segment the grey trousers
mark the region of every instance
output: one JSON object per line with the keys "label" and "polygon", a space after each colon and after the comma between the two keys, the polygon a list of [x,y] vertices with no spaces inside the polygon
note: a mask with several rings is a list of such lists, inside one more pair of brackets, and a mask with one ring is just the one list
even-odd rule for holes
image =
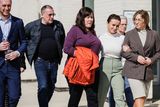
{"label": "grey trousers", "polygon": [[111,85],[113,89],[113,94],[115,102],[116,107],[125,107],[126,103],[125,105],[124,96],[124,81],[121,74],[122,70],[122,64],[121,60],[117,58],[108,57],[106,58],[101,58],[100,65],[100,76],[99,80],[98,95],[98,100],[99,106],[97,107],[103,107],[104,105],[104,104],[107,94],[109,87],[109,85]]}

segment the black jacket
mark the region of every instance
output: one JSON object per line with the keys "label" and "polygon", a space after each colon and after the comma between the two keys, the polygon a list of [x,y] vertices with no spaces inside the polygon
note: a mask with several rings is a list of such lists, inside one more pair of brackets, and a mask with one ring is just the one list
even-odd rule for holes
{"label": "black jacket", "polygon": [[[37,47],[38,47],[41,36],[41,19],[37,19],[39,20],[36,20],[30,23],[25,26],[25,36],[26,34],[28,44],[27,49],[26,55],[28,60],[31,65],[32,63],[32,61],[35,60],[36,56],[37,52],[36,54]],[[57,42],[59,55],[60,56],[59,59],[59,64],[62,58],[62,51],[65,38],[65,32],[62,24],[60,24],[62,23],[56,20],[54,20],[53,23],[54,27],[53,25],[53,30],[55,34],[56,44]]]}

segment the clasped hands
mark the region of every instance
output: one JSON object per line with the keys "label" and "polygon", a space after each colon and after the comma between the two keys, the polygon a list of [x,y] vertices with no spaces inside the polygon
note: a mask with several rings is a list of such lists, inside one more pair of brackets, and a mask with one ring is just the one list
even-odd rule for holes
{"label": "clasped hands", "polygon": [[[139,64],[147,65],[147,66],[151,64],[152,62],[150,58],[148,57],[143,57],[142,55],[138,55],[137,62],[141,63]],[[130,47],[129,46],[125,44],[125,45],[122,46],[123,51],[126,52],[131,52],[132,51]]]}
{"label": "clasped hands", "polygon": [[0,44],[0,51],[5,51],[5,60],[10,60],[11,61],[15,59],[20,56],[20,53],[18,51],[14,51],[9,49],[10,45],[11,44],[7,41],[2,41]]}

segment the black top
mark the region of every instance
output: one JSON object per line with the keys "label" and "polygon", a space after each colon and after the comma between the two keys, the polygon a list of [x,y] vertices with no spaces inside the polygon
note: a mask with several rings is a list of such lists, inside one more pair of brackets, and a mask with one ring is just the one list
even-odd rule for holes
{"label": "black top", "polygon": [[53,61],[54,61],[54,60],[59,58],[58,47],[56,42],[55,37],[53,30],[53,25],[45,25],[41,23],[41,39],[39,44],[38,53],[38,57],[40,57],[46,60]]}

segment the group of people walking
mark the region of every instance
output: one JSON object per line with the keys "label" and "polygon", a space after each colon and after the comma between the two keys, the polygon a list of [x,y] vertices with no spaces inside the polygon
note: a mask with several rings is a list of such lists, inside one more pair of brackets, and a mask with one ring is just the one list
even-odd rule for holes
{"label": "group of people walking", "polygon": [[[39,104],[39,107],[48,107],[49,102],[54,92],[57,75],[58,66],[61,62],[63,51],[68,55],[64,69],[64,74],[68,83],[70,96],[68,103],[68,107],[78,107],[82,94],[83,90],[85,90],[87,98],[87,103],[88,107],[103,107],[106,99],[108,90],[110,90],[109,95],[109,99],[110,107],[125,107],[127,102],[128,107],[143,107],[148,94],[151,82],[153,76],[152,65],[160,56],[160,38],[157,32],[149,28],[149,16],[146,10],[140,10],[136,11],[133,17],[134,26],[136,27],[126,33],[127,19],[125,16],[120,16],[116,14],[111,14],[106,21],[106,30],[102,35],[98,36],[96,35],[95,26],[95,19],[93,10],[87,7],[82,7],[77,14],[75,24],[71,28],[65,38],[65,31],[61,22],[54,19],[55,12],[52,6],[48,5],[44,5],[41,9],[41,18],[25,25],[24,27],[22,19],[16,17],[10,14],[12,4],[12,0],[0,0],[0,107],[5,107],[5,95],[7,91],[8,107],[16,107],[21,95],[21,84],[20,73],[25,70],[25,59],[24,54],[25,54],[30,65],[34,64],[35,72],[38,84],[38,91],[37,96]],[[125,98],[123,97],[125,92]]]}

